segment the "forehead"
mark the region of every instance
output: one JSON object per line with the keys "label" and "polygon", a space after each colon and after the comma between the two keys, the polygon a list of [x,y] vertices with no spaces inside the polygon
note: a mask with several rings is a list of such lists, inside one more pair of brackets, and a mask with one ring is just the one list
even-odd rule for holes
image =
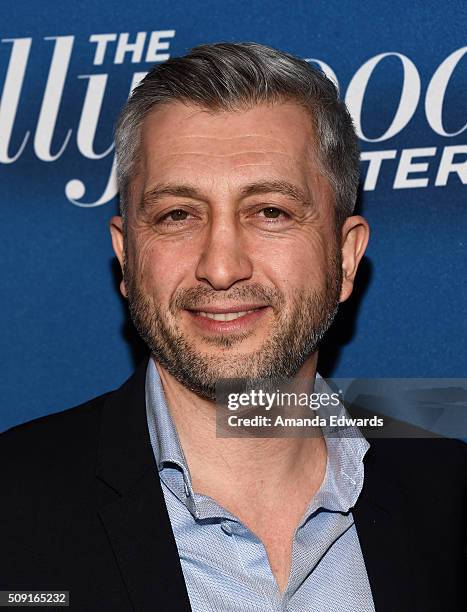
{"label": "forehead", "polygon": [[141,134],[141,152],[142,170],[146,180],[158,178],[168,173],[187,172],[193,171],[198,178],[221,173],[232,178],[251,173],[265,172],[294,174],[296,179],[317,169],[314,132],[311,117],[304,108],[293,102],[272,105],[260,104],[247,110],[229,111],[214,111],[177,102],[162,106],[149,113],[143,122]]}

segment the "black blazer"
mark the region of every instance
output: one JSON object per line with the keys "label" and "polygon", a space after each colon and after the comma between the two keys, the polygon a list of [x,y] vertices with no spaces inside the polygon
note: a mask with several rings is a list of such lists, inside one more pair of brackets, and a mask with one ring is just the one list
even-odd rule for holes
{"label": "black blazer", "polygon": [[[70,590],[70,609],[85,612],[103,611],[120,612],[187,612],[191,610],[175,542],[164,500],[147,430],[144,387],[146,365],[145,361],[121,388],[75,408],[40,418],[0,434],[0,590]],[[365,484],[353,512],[377,612],[457,612],[465,609],[465,499],[467,444],[443,439],[396,440],[374,439],[365,459]],[[311,603],[307,611],[320,612]]]}

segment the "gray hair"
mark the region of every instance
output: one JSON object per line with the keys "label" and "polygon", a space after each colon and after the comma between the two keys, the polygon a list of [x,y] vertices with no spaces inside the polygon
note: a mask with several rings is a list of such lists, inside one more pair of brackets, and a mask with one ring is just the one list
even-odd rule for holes
{"label": "gray hair", "polygon": [[322,72],[305,61],[291,55],[257,43],[219,43],[196,46],[185,56],[171,59],[155,66],[135,89],[122,111],[116,125],[115,138],[117,165],[117,178],[120,194],[121,215],[125,221],[129,185],[139,162],[140,130],[145,116],[157,106],[173,102],[180,102],[220,111],[245,110],[261,103],[277,103],[295,101],[309,111],[317,136],[317,153],[321,171],[329,180],[335,196],[335,215],[338,226],[354,211],[359,178],[359,147],[352,120],[344,103],[340,100],[335,85]]}

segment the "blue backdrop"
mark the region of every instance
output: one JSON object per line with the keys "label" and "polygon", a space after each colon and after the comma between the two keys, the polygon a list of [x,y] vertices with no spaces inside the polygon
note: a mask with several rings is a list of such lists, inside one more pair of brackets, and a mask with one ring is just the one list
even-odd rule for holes
{"label": "blue backdrop", "polygon": [[2,396],[0,430],[40,415],[64,409],[117,386],[130,374],[142,350],[126,320],[125,307],[117,292],[118,281],[108,231],[108,220],[117,208],[113,175],[112,125],[131,88],[154,63],[185,52],[198,43],[225,41],[259,41],[317,62],[337,81],[355,120],[362,146],[362,186],[359,207],[372,226],[372,236],[355,297],[344,307],[323,351],[321,370],[339,377],[466,377],[467,243],[467,91],[467,10],[465,2],[439,1],[346,2],[342,0],[298,1],[156,1],[68,2],[18,0],[0,6],[0,127],[2,306]]}

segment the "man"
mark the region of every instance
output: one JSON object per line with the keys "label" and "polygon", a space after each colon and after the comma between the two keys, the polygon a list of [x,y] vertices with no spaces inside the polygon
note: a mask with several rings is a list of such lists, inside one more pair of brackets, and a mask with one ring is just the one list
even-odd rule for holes
{"label": "man", "polygon": [[340,304],[349,297],[369,236],[367,221],[353,213],[358,182],[358,147],[351,120],[331,81],[305,62],[256,43],[205,45],[153,69],[131,96],[118,122],[116,140],[122,214],[110,222],[114,250],[123,270],[121,291],[128,301],[132,319],[152,354],[123,387],[78,407],[14,428],[0,437],[2,481],[0,588],[11,590],[70,590],[70,605],[75,610],[314,611],[321,612],[462,610],[463,526],[466,451],[460,442],[441,440],[366,440],[360,436],[221,437],[216,435],[216,386],[221,379],[315,381],[318,347]]}

